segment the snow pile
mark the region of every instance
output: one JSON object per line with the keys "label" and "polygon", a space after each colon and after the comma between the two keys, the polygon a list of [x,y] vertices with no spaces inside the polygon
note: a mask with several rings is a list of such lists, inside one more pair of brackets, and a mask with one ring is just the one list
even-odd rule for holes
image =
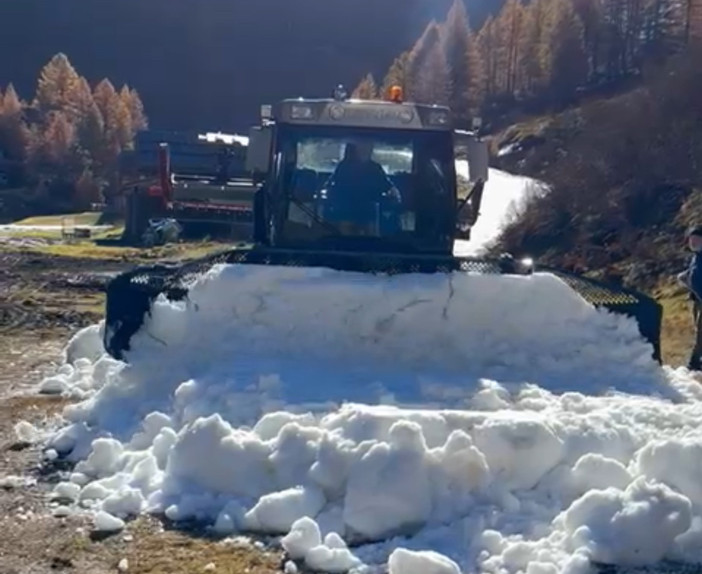
{"label": "snow pile", "polygon": [[203,389],[216,394],[216,387],[249,388],[284,403],[319,400],[319,376],[332,381],[321,394],[331,400],[375,401],[393,397],[395,401],[424,404],[434,398],[445,403],[448,385],[454,402],[471,394],[479,378],[492,378],[506,383],[536,380],[550,388],[575,389],[596,379],[603,390],[610,387],[635,391],[654,387],[660,374],[652,359],[650,346],[641,339],[635,322],[619,315],[596,311],[556,276],[541,273],[530,276],[455,274],[378,276],[330,270],[247,265],[214,267],[191,288],[188,301],[170,302],[163,298],[156,301],[153,314],[133,340],[135,350],[128,355],[135,380],[148,379],[151,386],[196,379],[187,392],[198,396]]}
{"label": "snow pile", "polygon": [[663,558],[702,560],[702,494],[698,475],[702,452],[702,389],[684,373],[658,368],[632,322],[592,309],[553,276],[512,277],[444,276],[373,277],[312,270],[220,266],[194,285],[188,303],[158,301],[152,318],[135,340],[129,366],[98,353],[102,326],[86,328],[70,341],[59,373],[46,381],[43,388],[84,398],[64,411],[68,424],[48,439],[47,447],[76,464],[68,481],[56,485],[55,497],[95,512],[96,529],[120,530],[128,518],[143,512],[161,512],[173,520],[203,519],[220,535],[249,532],[278,535],[290,558],[316,571],[343,572],[387,564],[391,574],[482,572],[501,574],[581,574],[595,561],[622,564],[650,564]]}
{"label": "snow pile", "polygon": [[[512,393],[496,383],[486,383],[475,396],[476,407],[469,410],[410,410],[389,406],[347,405],[326,414],[271,412],[250,428],[233,426],[218,413],[188,419],[174,402],[169,412],[151,412],[133,432],[115,428],[109,437],[103,427],[90,428],[97,403],[90,400],[66,411],[74,423],[51,438],[50,445],[78,462],[69,481],[56,486],[56,494],[95,511],[97,529],[119,530],[128,517],[144,512],[164,512],[171,520],[204,519],[221,535],[244,531],[283,535],[281,542],[291,557],[318,571],[339,572],[388,561],[392,572],[457,572],[461,569],[512,573],[537,567],[549,572],[584,571],[590,560],[619,564],[650,564],[665,558],[701,560],[702,525],[695,453],[702,445],[698,422],[702,409],[692,396],[679,403],[643,396],[610,395],[592,398],[575,392],[557,395],[532,385]],[[686,382],[672,379],[671,386],[684,393]],[[135,392],[122,379],[124,396]],[[132,410],[140,410],[136,394]]]}
{"label": "snow pile", "polygon": [[390,556],[388,562],[390,574],[460,574],[460,568],[451,560],[442,555],[432,551],[423,551],[415,552],[402,548],[397,548]]}

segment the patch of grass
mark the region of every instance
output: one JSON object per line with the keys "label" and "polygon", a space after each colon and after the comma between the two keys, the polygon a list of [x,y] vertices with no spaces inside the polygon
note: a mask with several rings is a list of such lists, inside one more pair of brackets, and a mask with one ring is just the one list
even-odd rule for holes
{"label": "patch of grass", "polygon": [[102,291],[86,292],[55,291],[40,288],[30,292],[17,294],[14,298],[18,300],[26,308],[40,308],[43,313],[54,313],[59,314],[69,310],[73,312],[98,318],[104,314],[105,295]]}
{"label": "patch of grass", "polygon": [[[160,521],[153,517],[140,517],[128,525],[126,532],[133,536],[130,542],[124,542],[124,534],[111,537],[101,542],[94,542],[84,535],[75,535],[65,542],[58,556],[80,569],[99,557],[100,562],[115,566],[125,558],[128,563],[128,572],[135,574],[191,574],[209,572],[216,574],[272,574],[280,571],[280,555],[273,552],[264,552],[250,545],[235,544],[230,540],[217,540],[172,530],[163,530]],[[210,564],[214,564],[214,569],[204,570]]]}
{"label": "patch of grass", "polygon": [[201,241],[172,244],[150,248],[125,247],[109,245],[98,245],[92,241],[86,240],[69,243],[60,243],[27,247],[23,250],[64,257],[73,258],[137,262],[174,258],[172,259],[194,258],[206,255],[224,248],[224,244],[213,242]]}
{"label": "patch of grass", "polygon": [[12,230],[0,230],[0,236],[16,238],[38,239],[59,240],[61,239],[61,230],[57,229],[53,230],[47,229],[14,229]]}
{"label": "patch of grass", "polygon": [[9,421],[16,422],[29,419],[33,421],[41,420],[45,416],[51,416],[60,413],[64,407],[74,401],[60,396],[50,395],[33,395],[19,395],[10,397],[0,404],[0,413]]}
{"label": "patch of grass", "polygon": [[687,291],[680,286],[671,282],[665,282],[658,286],[652,294],[663,307],[663,319],[661,344],[664,363],[675,366],[686,365],[694,342],[694,326],[692,316],[692,303],[689,299]]}
{"label": "patch of grass", "polygon": [[129,248],[113,246],[100,246],[91,241],[78,241],[69,243],[60,243],[49,245],[43,245],[27,248],[29,250],[51,255],[73,258],[89,258],[105,260],[129,260],[139,258],[143,251],[135,248]]}
{"label": "patch of grass", "polygon": [[77,226],[91,226],[98,225],[102,216],[102,212],[82,212],[80,213],[75,213],[30,217],[14,222],[14,225],[62,225],[64,219],[68,218],[73,220],[73,224]]}
{"label": "patch of grass", "polygon": [[279,559],[251,547],[239,547],[226,542],[194,538],[178,532],[168,531],[150,536],[148,532],[137,534],[139,540],[128,557],[129,562],[134,565],[134,572],[157,574],[183,574],[203,571],[208,564],[215,564],[214,572],[226,574],[266,574],[278,571]]}
{"label": "patch of grass", "polygon": [[[58,229],[34,229],[29,228],[25,229],[0,230],[0,236],[15,238],[40,239],[59,241],[63,240],[62,230]],[[118,239],[123,235],[124,226],[120,225],[109,229],[92,231],[90,241],[109,239]]]}
{"label": "patch of grass", "polygon": [[125,227],[123,222],[115,223],[113,228],[102,231],[97,231],[93,232],[91,238],[92,240],[111,239],[117,240],[121,238],[124,232]]}
{"label": "patch of grass", "polygon": [[[110,229],[98,230],[92,230],[90,240],[120,238],[124,229],[124,221],[112,221],[108,223],[103,221],[104,217],[102,213],[96,212],[84,212],[81,213],[30,217],[11,223],[21,228],[0,231],[1,234],[13,237],[36,239],[51,239],[58,240],[62,239],[62,228],[65,218],[73,218],[73,227],[103,225],[110,225]],[[56,229],[32,229],[31,226],[56,226]]]}

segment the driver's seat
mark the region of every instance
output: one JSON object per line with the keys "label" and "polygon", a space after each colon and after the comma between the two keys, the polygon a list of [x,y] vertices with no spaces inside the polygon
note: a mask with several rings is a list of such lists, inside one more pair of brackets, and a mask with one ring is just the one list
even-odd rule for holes
{"label": "driver's seat", "polygon": [[305,203],[313,203],[317,187],[318,177],[316,171],[308,168],[304,168],[295,171],[292,178],[291,187],[292,195],[299,201]]}

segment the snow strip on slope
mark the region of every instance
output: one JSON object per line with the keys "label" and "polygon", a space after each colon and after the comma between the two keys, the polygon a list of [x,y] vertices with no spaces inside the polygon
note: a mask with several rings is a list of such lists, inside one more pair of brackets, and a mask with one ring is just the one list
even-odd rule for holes
{"label": "snow strip on slope", "polygon": [[[457,240],[455,252],[460,255],[471,255],[478,254],[493,241],[496,239],[511,216],[513,209],[518,209],[529,194],[538,192],[545,189],[545,184],[536,180],[521,176],[516,176],[494,168],[490,168],[481,203],[480,216],[472,230],[470,241]],[[468,177],[468,162],[464,160],[457,160],[456,165],[457,174]]]}
{"label": "snow strip on slope", "polygon": [[281,535],[290,556],[311,568],[334,572],[388,563],[392,574],[479,572],[585,573],[591,560],[628,564],[650,563],[665,558],[702,559],[702,494],[698,479],[702,449],[700,387],[683,373],[658,368],[630,321],[593,310],[552,276],[515,277],[437,276],[378,277],[314,270],[219,266],[194,286],[188,305],[160,301],[145,332],[138,336],[129,366],[101,355],[101,325],[82,330],[68,345],[60,372],[44,382],[44,390],[73,393],[86,399],[64,411],[69,424],[48,439],[47,447],[78,463],[69,481],[58,485],[56,493],[96,512],[99,528],[118,529],[125,518],[143,512],[164,512],[173,520],[194,518],[207,521],[222,535],[244,530]]}

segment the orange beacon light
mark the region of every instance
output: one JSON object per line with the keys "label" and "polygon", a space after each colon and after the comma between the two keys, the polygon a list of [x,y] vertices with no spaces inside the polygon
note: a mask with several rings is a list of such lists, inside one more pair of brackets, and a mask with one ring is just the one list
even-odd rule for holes
{"label": "orange beacon light", "polygon": [[390,100],[396,103],[402,103],[403,99],[403,91],[402,87],[397,85],[392,85],[394,86],[390,87],[389,94]]}

